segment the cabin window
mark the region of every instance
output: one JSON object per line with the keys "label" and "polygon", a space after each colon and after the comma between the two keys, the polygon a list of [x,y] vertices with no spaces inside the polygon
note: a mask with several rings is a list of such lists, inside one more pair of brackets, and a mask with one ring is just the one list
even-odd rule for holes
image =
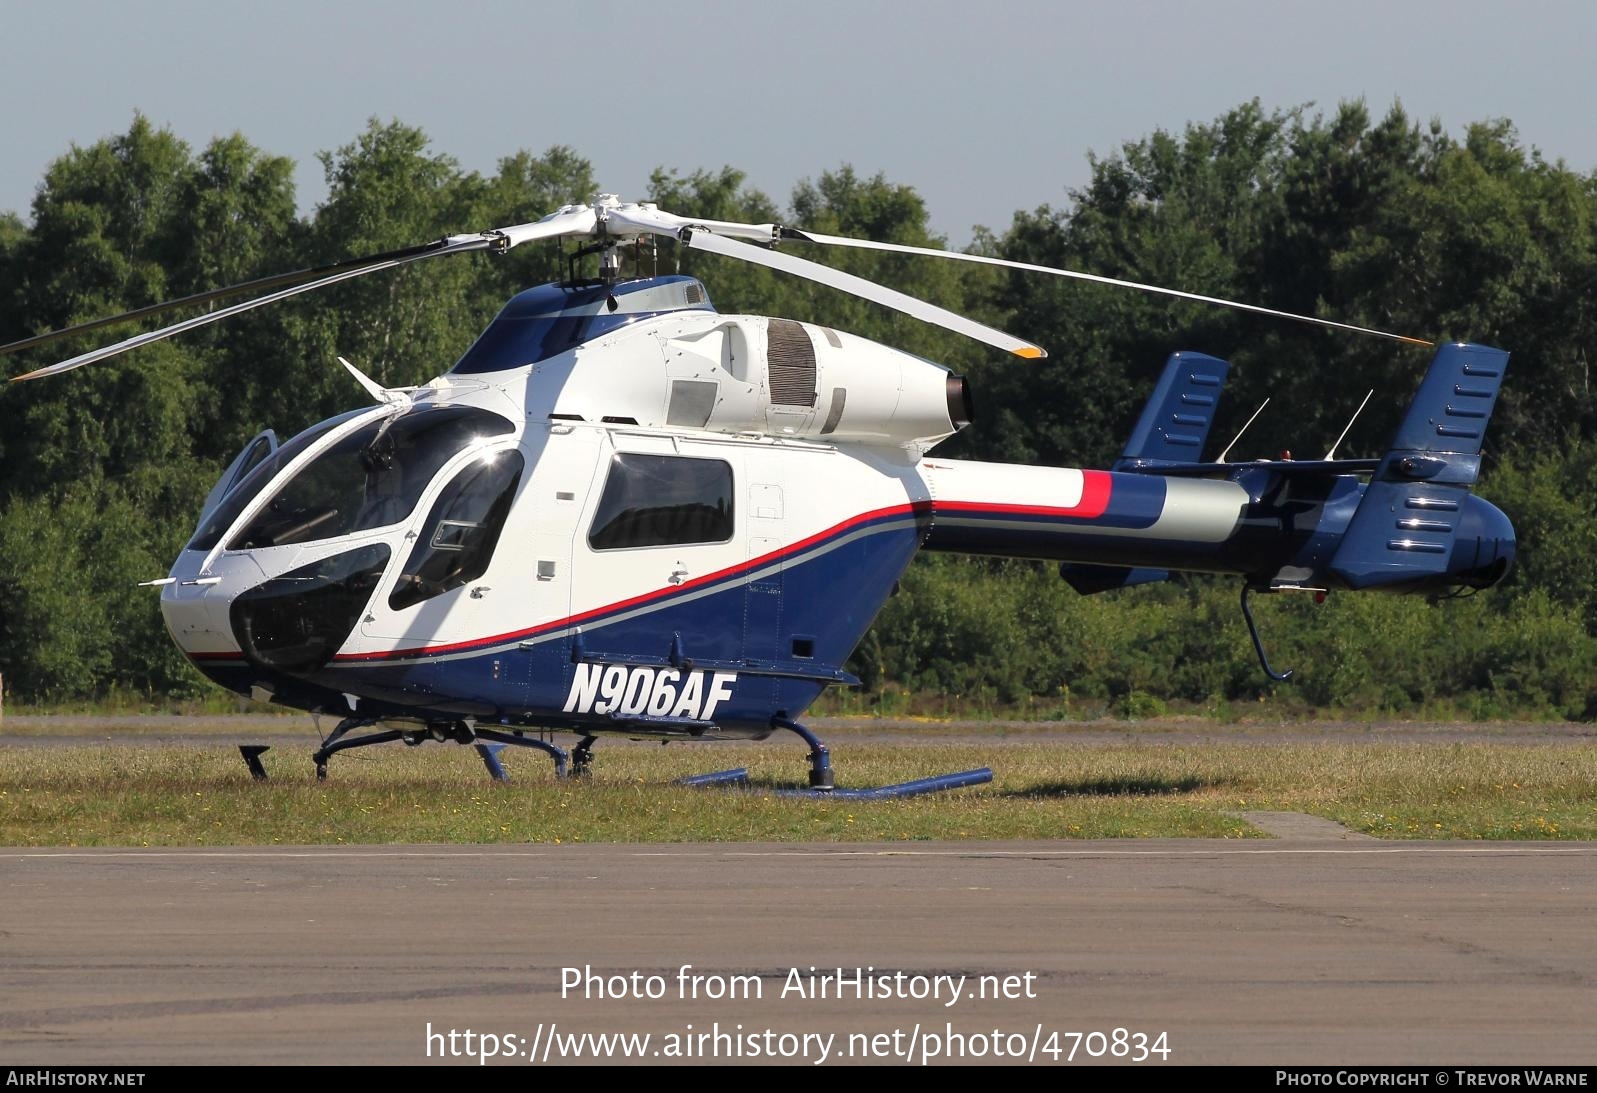
{"label": "cabin window", "polygon": [[594,550],[727,542],[733,534],[733,483],[730,465],[720,460],[621,452],[614,456],[588,539]]}
{"label": "cabin window", "polygon": [[486,572],[507,517],[524,465],[520,452],[503,449],[475,460],[445,487],[434,504],[389,599],[391,609],[401,610],[478,579]]}
{"label": "cabin window", "polygon": [[407,519],[441,467],[456,455],[487,438],[512,432],[513,424],[498,414],[472,407],[423,405],[397,417],[372,421],[324,451],[285,482],[272,482],[273,497],[228,544],[230,550],[253,549],[313,542],[396,524]]}

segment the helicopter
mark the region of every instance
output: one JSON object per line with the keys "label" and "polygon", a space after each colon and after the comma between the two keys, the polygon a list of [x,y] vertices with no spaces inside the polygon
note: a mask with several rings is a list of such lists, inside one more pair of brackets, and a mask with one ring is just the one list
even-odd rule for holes
{"label": "helicopter", "polygon": [[[1107,470],[971,462],[932,454],[974,418],[968,382],[939,364],[840,330],[776,317],[719,314],[703,282],[680,274],[622,277],[620,248],[662,238],[820,282],[1034,361],[1042,347],[902,293],[778,249],[789,240],[973,262],[1130,288],[1422,345],[1425,340],[1136,282],[982,256],[812,233],[786,226],[692,219],[606,194],[541,219],[237,284],[0,346],[3,355],[99,327],[244,295],[251,297],[15,377],[16,382],[52,376],[330,284],[432,258],[576,238],[568,279],[517,293],[446,372],[418,387],[386,388],[338,358],[374,400],[282,441],[269,429],[252,439],[222,473],[170,574],[154,581],[169,634],[198,671],[235,693],[339,719],[313,756],[318,779],[337,752],[395,741],[474,744],[495,778],[507,745],[547,752],[559,776],[588,773],[601,735],[670,739],[757,739],[790,730],[809,747],[809,794],[901,797],[990,781],[987,768],[869,789],[836,788],[827,747],[801,720],[826,687],[859,683],[844,666],[918,551],[1050,560],[1081,594],[1165,580],[1178,570],[1240,577],[1242,612],[1263,671],[1278,682],[1250,610],[1251,594],[1373,589],[1445,595],[1497,585],[1515,561],[1515,529],[1501,510],[1471,492],[1509,354],[1471,342],[1440,345],[1395,435],[1378,459],[1337,459],[1335,444],[1322,460],[1202,460],[1229,364],[1191,350],[1172,353],[1119,459]],[[747,781],[741,768],[686,780],[703,786]],[[241,748],[253,774],[265,778],[259,746]],[[577,259],[597,256],[599,276],[577,278]],[[562,731],[579,737],[571,750],[553,742]]]}

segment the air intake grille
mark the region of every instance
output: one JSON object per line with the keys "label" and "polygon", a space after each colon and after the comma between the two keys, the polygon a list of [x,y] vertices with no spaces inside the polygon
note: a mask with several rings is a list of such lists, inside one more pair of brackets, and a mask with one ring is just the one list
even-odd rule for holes
{"label": "air intake grille", "polygon": [[816,361],[813,343],[803,325],[790,320],[770,319],[768,333],[768,371],[771,402],[776,405],[812,407],[816,404]]}
{"label": "air intake grille", "polygon": [[685,287],[684,293],[685,297],[685,302],[689,305],[697,305],[703,303],[705,294],[701,286],[695,282],[689,282]]}

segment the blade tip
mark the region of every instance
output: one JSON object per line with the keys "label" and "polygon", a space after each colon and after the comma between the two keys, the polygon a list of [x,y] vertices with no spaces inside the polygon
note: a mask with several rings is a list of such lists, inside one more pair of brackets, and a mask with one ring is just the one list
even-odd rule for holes
{"label": "blade tip", "polygon": [[1012,350],[1015,355],[1028,360],[1036,360],[1045,359],[1047,356],[1047,352],[1040,347],[1029,345]]}

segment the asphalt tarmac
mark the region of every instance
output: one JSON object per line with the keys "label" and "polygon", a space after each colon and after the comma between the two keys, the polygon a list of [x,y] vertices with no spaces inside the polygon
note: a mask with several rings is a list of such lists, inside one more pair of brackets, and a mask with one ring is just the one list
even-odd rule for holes
{"label": "asphalt tarmac", "polygon": [[[1264,816],[1280,840],[886,845],[722,845],[286,848],[159,850],[0,850],[0,1064],[319,1063],[469,1062],[485,1031],[518,1062],[557,1062],[571,1033],[650,1033],[640,1061],[659,1065],[685,1049],[763,1063],[771,1051],[829,1065],[956,1052],[1018,1051],[1037,1062],[1096,1061],[1164,1044],[1170,1063],[1590,1063],[1597,1058],[1597,844],[1395,843],[1345,837],[1334,824]],[[818,997],[809,968],[866,982]],[[596,991],[582,968],[609,980]]]}

